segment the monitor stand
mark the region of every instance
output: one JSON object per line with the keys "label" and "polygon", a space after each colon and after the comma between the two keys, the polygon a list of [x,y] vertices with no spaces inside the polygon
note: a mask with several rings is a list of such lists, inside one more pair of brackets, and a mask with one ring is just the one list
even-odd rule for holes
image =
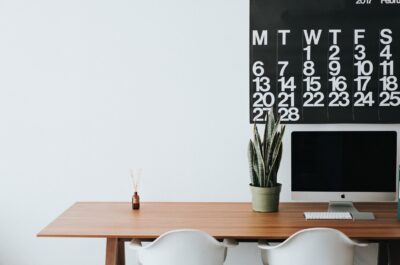
{"label": "monitor stand", "polygon": [[328,208],[328,212],[350,212],[354,220],[374,220],[375,218],[374,214],[370,212],[359,212],[354,206],[353,202],[349,201],[330,201],[329,204]]}

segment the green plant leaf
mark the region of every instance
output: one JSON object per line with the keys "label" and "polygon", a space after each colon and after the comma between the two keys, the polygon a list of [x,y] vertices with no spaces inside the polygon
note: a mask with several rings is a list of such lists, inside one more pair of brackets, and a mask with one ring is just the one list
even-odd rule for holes
{"label": "green plant leaf", "polygon": [[269,116],[267,112],[265,119],[264,129],[263,142],[263,152],[264,158],[266,157],[268,150],[269,147],[268,146],[269,143],[268,138],[268,133],[267,126],[269,118]]}
{"label": "green plant leaf", "polygon": [[254,186],[259,186],[257,173],[256,169],[257,167],[255,163],[256,155],[254,145],[252,141],[253,140],[250,140],[248,146],[248,157],[249,165],[250,183]]}
{"label": "green plant leaf", "polygon": [[264,161],[267,173],[269,168],[270,167],[269,162],[271,158],[271,153],[273,149],[272,145],[273,135],[275,130],[276,132],[276,126],[275,128],[276,123],[274,114],[273,109],[270,109],[267,115],[268,117],[266,120],[264,135],[264,144],[265,148],[264,155]]}
{"label": "green plant leaf", "polygon": [[269,140],[272,136],[272,132],[275,126],[275,118],[273,109],[271,108],[268,113],[268,119],[266,125],[267,133],[267,137]]}
{"label": "green plant leaf", "polygon": [[273,125],[272,135],[269,139],[270,145],[269,143],[269,148],[267,156],[265,157],[266,161],[266,177],[268,185],[272,187],[277,185],[277,174],[280,164],[282,148],[282,141],[285,129],[285,126],[280,124],[280,116],[278,113],[276,121]]}
{"label": "green plant leaf", "polygon": [[263,157],[262,152],[262,146],[260,137],[256,125],[254,125],[254,145],[256,157],[257,165],[258,170],[257,171],[258,180],[261,187],[264,185],[265,185],[265,169]]}
{"label": "green plant leaf", "polygon": [[262,140],[261,138],[256,124],[254,124],[254,140],[250,141],[248,149],[250,177],[253,185],[263,187],[271,187],[277,185],[277,173],[279,168],[282,155],[282,139],[285,130],[285,126],[281,124],[281,115],[272,109],[268,111],[265,120],[265,126]]}
{"label": "green plant leaf", "polygon": [[279,137],[279,133],[278,131],[275,135],[274,139],[272,139],[272,142],[270,146],[268,156],[266,159],[268,159],[266,162],[266,175],[267,181],[270,186],[271,182],[271,175],[273,170],[273,166],[274,154],[277,144],[277,140]]}
{"label": "green plant leaf", "polygon": [[258,172],[258,181],[260,185],[260,187],[263,187],[265,184],[265,169],[264,162],[262,156],[262,154],[259,148],[260,147],[255,147],[256,153]]}
{"label": "green plant leaf", "polygon": [[258,128],[256,124],[254,124],[254,143],[255,147],[257,147],[262,151],[263,147],[262,149],[262,143],[261,138],[259,133]]}
{"label": "green plant leaf", "polygon": [[277,183],[277,179],[276,178],[278,171],[280,167],[281,160],[283,151],[283,144],[281,144],[278,154],[277,159],[275,163],[275,183]]}
{"label": "green plant leaf", "polygon": [[274,146],[274,149],[272,157],[273,157],[271,163],[271,170],[268,172],[267,177],[269,183],[273,183],[273,185],[276,185],[277,179],[276,181],[277,176],[277,172],[278,172],[281,160],[282,152],[282,140],[284,135],[285,129],[285,125],[281,126],[281,131],[278,133],[276,142],[276,146]]}
{"label": "green plant leaf", "polygon": [[282,154],[282,143],[279,144],[278,152],[272,163],[272,171],[271,169],[269,176],[268,174],[268,179],[271,186],[276,186],[277,184],[277,175],[279,168],[281,160]]}

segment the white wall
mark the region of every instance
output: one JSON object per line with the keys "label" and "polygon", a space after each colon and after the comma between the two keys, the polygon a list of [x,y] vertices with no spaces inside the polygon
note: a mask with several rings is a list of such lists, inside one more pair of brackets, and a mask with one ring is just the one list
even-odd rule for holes
{"label": "white wall", "polygon": [[[0,0],[0,253],[0,265],[103,264],[105,241],[101,239],[37,239],[36,233],[75,201],[129,201],[131,194],[129,168],[143,167],[141,196],[144,201],[249,201],[246,148],[250,131],[248,120],[248,49],[249,1],[207,0],[200,1],[176,0],[139,1],[135,0],[66,0]],[[289,134],[292,129],[400,129],[398,125],[314,126],[289,126],[285,141],[285,150],[280,178],[284,185],[282,200],[289,201]],[[245,243],[230,254],[227,264],[261,264],[254,245]]]}

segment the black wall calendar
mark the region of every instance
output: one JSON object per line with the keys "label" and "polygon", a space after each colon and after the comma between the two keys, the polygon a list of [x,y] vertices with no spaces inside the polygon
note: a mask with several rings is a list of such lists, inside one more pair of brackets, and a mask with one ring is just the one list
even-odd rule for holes
{"label": "black wall calendar", "polygon": [[266,113],[271,107],[276,107],[284,123],[400,123],[400,1],[394,0],[250,0],[250,122],[262,123]]}

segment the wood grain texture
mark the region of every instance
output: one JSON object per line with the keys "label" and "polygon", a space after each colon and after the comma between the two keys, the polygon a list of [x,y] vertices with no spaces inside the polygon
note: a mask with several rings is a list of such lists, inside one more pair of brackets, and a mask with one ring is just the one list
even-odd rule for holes
{"label": "wood grain texture", "polygon": [[119,239],[118,242],[118,248],[117,261],[117,265],[125,265],[126,258],[125,257],[125,241]]}
{"label": "wood grain texture", "polygon": [[114,238],[107,238],[106,249],[106,259],[105,264],[108,265],[119,265],[117,264],[118,256],[118,239]]}
{"label": "wood grain texture", "polygon": [[314,227],[329,227],[337,229],[354,239],[387,240],[400,239],[400,222],[396,219],[397,203],[356,203],[355,206],[361,211],[371,211],[376,215],[375,221],[329,220],[304,220],[303,211],[323,211],[327,210],[327,204],[319,203],[281,203],[279,213],[259,213],[253,212],[249,203],[230,203],[154,202],[142,203],[139,211],[132,211],[130,203],[112,202],[78,202],[71,207],[39,233],[38,237],[97,237],[130,239],[128,238],[153,239],[170,230],[186,228],[191,228],[203,230],[217,238],[234,238],[239,240],[276,239],[284,239],[302,229]]}

